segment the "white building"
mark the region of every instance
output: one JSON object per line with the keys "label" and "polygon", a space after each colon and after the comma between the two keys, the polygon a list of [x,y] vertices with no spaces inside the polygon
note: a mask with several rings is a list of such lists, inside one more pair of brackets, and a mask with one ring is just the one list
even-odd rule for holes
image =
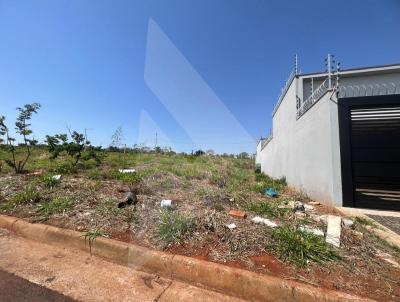
{"label": "white building", "polygon": [[[260,141],[257,147],[256,162],[261,164],[261,171],[275,178],[286,177],[288,185],[299,190],[311,198],[325,203],[343,206],[400,210],[400,65],[381,66],[352,69],[309,74],[299,74],[293,72],[286,84],[272,114],[272,134],[268,139]],[[330,65],[332,57],[328,56]]]}

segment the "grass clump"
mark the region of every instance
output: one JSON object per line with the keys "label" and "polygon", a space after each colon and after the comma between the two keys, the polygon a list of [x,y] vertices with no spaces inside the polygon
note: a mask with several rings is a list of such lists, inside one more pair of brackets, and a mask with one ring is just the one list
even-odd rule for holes
{"label": "grass clump", "polygon": [[371,219],[366,218],[362,217],[357,217],[359,216],[355,217],[355,219],[356,223],[357,223],[363,226],[368,226],[374,228],[378,228],[378,225]]}
{"label": "grass clump", "polygon": [[289,261],[300,267],[305,267],[309,261],[313,261],[320,263],[341,259],[337,252],[327,245],[323,237],[317,236],[313,234],[301,231],[294,226],[289,226],[287,225],[273,230],[272,236],[274,243],[272,247],[279,257],[285,261]]}
{"label": "grass clump", "polygon": [[265,189],[270,187],[274,189],[275,191],[280,192],[284,191],[287,185],[286,179],[287,178],[283,177],[279,179],[274,179],[272,178],[267,175],[260,173],[256,173],[255,176],[256,183],[253,188],[253,191],[260,193],[264,193]]}
{"label": "grass clump", "polygon": [[67,210],[71,208],[73,206],[73,202],[70,198],[66,197],[55,197],[54,199],[49,202],[42,203],[38,205],[37,209],[47,217],[52,215],[55,214],[62,213]]}
{"label": "grass clump", "polygon": [[118,172],[116,175],[116,178],[129,187],[130,191],[133,191],[131,192],[138,190],[139,187],[141,182],[142,182],[142,176],[138,173],[137,172],[131,173],[122,173]]}
{"label": "grass clump", "polygon": [[97,205],[95,209],[97,213],[103,217],[114,217],[121,213],[117,206],[119,200],[111,198],[101,200]]}
{"label": "grass clump", "polygon": [[28,185],[24,190],[19,192],[15,195],[14,196],[11,201],[14,205],[25,204],[32,203],[36,203],[40,201],[43,197],[40,191],[37,190],[34,186],[30,185]]}
{"label": "grass clump", "polygon": [[51,175],[44,175],[41,180],[42,184],[47,188],[50,189],[56,188],[55,187],[61,183],[60,179],[55,178]]}
{"label": "grass clump", "polygon": [[172,244],[179,243],[187,233],[189,233],[192,228],[193,224],[192,220],[184,215],[174,211],[163,210],[161,217],[161,221],[156,230],[156,239],[162,242],[167,246]]}
{"label": "grass clump", "polygon": [[260,215],[265,215],[271,217],[281,217],[285,215],[288,211],[288,209],[284,208],[279,208],[279,203],[271,201],[262,201],[260,202],[255,202],[245,205],[245,209]]}

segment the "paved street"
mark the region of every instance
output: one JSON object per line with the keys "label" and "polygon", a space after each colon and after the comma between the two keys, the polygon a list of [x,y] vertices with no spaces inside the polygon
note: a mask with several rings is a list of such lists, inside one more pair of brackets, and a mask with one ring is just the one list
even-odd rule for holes
{"label": "paved street", "polygon": [[111,263],[82,251],[72,250],[43,244],[18,237],[4,229],[0,229],[0,301],[40,301],[74,301],[70,299],[82,301],[157,301],[161,302],[202,301],[241,302],[242,300],[173,280],[162,278],[156,275],[137,271],[127,267]]}

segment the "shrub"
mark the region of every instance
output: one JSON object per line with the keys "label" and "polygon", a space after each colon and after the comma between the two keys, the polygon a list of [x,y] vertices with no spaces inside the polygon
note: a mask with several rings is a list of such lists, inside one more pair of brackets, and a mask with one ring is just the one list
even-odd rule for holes
{"label": "shrub", "polygon": [[59,165],[59,166],[55,168],[54,172],[62,174],[71,174],[76,172],[77,170],[77,168],[75,166],[68,162],[67,162]]}
{"label": "shrub", "polygon": [[49,189],[53,189],[55,187],[60,183],[60,179],[57,179],[55,178],[51,175],[44,175],[41,180],[41,181],[45,187]]}
{"label": "shrub", "polygon": [[266,215],[272,217],[280,217],[285,215],[288,211],[288,209],[283,208],[279,208],[279,203],[272,201],[263,201],[259,202],[255,202],[245,205],[245,209],[253,212],[260,215]]}
{"label": "shrub", "polygon": [[38,210],[44,214],[45,216],[49,216],[58,213],[62,213],[66,210],[70,209],[73,205],[73,201],[70,198],[66,197],[55,197],[54,199],[49,202],[38,204]]}
{"label": "shrub", "polygon": [[142,183],[142,178],[140,174],[135,172],[133,173],[119,173],[119,171],[116,175],[116,177],[126,185],[128,186],[131,192],[137,192],[139,188],[141,181]]}
{"label": "shrub", "polygon": [[41,193],[33,186],[32,185],[28,185],[24,190],[19,192],[12,198],[12,202],[14,205],[31,203],[35,203],[40,201],[43,197]]}
{"label": "shrub", "polygon": [[313,234],[301,231],[294,226],[285,226],[274,229],[272,236],[274,243],[272,247],[279,257],[285,261],[289,261],[300,267],[303,267],[307,265],[309,261],[314,261],[320,263],[336,260],[340,258],[336,251],[332,249],[329,245],[327,245],[323,237],[317,236]]}
{"label": "shrub", "polygon": [[46,135],[46,142],[49,151],[51,155],[51,159],[57,158],[60,154],[65,153],[73,159],[73,166],[77,166],[80,161],[84,161],[85,162],[91,159],[95,160],[98,165],[101,161],[97,153],[98,149],[95,148],[90,145],[90,142],[85,139],[85,135],[74,131],[70,135],[71,139],[69,140],[67,134],[59,134],[52,136]]}
{"label": "shrub", "polygon": [[167,246],[172,244],[179,243],[183,238],[192,228],[193,223],[191,219],[177,212],[167,210],[163,210],[160,223],[157,228],[156,233],[156,238]]}

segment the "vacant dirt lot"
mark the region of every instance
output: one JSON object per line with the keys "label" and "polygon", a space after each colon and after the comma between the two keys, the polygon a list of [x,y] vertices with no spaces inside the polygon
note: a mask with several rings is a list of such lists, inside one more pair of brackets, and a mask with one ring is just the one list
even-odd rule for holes
{"label": "vacant dirt lot", "polygon": [[[342,215],[334,209],[321,205],[310,206],[307,197],[289,189],[283,180],[275,180],[254,172],[253,160],[216,156],[198,156],[152,153],[101,153],[102,164],[89,161],[84,164],[74,167],[65,156],[51,161],[45,149],[36,149],[25,175],[16,175],[6,166],[0,174],[0,213],[21,217],[33,222],[40,222],[85,232],[88,237],[106,236],[156,249],[189,256],[308,283],[317,286],[339,290],[384,301],[400,300],[400,269],[382,258],[389,257],[395,262],[400,262],[400,252],[377,238],[366,229],[365,225],[373,225],[370,221],[356,220],[353,226],[342,227],[341,244],[340,249],[326,244],[324,238],[299,230],[303,227],[326,231],[326,225],[319,217],[324,214]],[[251,219],[257,216],[268,219],[279,226],[274,228],[264,224],[256,224]],[[137,199],[131,204],[122,204],[130,190],[137,194]],[[271,186],[280,194],[275,198],[267,197],[262,193]],[[240,210],[246,213],[246,218],[237,218],[229,215],[229,210]],[[160,202],[164,199],[173,200],[173,208],[162,208]],[[129,167],[136,169],[137,173],[121,174],[118,169]],[[55,181],[52,176],[62,174],[61,181]],[[0,152],[1,159],[9,156],[4,152]],[[390,256],[382,257],[385,252]]]}

